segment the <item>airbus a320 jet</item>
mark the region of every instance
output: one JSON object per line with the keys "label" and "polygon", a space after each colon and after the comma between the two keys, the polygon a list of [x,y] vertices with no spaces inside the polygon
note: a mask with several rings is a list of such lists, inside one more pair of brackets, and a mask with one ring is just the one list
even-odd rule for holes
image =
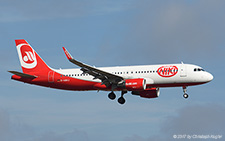
{"label": "airbus a320 jet", "polygon": [[63,47],[64,52],[69,61],[74,64],[80,67],[79,69],[54,69],[48,66],[32,47],[23,39],[19,40],[15,40],[17,50],[22,69],[23,72],[13,71],[8,71],[13,74],[11,78],[15,80],[31,84],[47,87],[58,89],[76,91],[88,91],[92,90],[103,91],[111,91],[108,95],[109,99],[114,100],[116,97],[114,91],[121,91],[121,95],[118,99],[119,104],[124,104],[125,102],[124,94],[126,94],[130,90],[132,95],[137,95],[144,98],[157,98],[160,92],[158,88],[165,87],[183,87],[183,97],[188,99],[187,88],[189,86],[204,84],[213,80],[213,76],[200,67],[196,65],[188,64],[180,63],[182,64],[172,64],[150,65],[129,66],[109,67],[94,67],[81,62],[73,58],[67,50]]}

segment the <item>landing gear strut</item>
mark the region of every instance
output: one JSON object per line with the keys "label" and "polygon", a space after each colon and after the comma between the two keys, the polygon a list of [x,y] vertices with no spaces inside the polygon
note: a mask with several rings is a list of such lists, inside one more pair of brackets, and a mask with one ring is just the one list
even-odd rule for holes
{"label": "landing gear strut", "polygon": [[126,92],[127,94],[127,91],[121,91],[121,97],[118,99],[118,103],[123,104],[125,103],[125,100],[123,96]]}
{"label": "landing gear strut", "polygon": [[114,100],[116,97],[115,93],[113,92],[116,88],[116,85],[112,84],[111,92],[108,94],[108,98],[112,100]]}
{"label": "landing gear strut", "polygon": [[186,93],[187,91],[187,87],[185,86],[183,86],[183,90],[184,94],[183,96],[186,100],[188,98],[188,94]]}

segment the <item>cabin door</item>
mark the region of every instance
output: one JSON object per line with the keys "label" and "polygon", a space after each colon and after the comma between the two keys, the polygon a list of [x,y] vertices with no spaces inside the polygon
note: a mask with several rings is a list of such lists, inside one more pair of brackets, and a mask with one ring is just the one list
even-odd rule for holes
{"label": "cabin door", "polygon": [[186,65],[182,64],[181,64],[180,77],[187,77],[187,72]]}

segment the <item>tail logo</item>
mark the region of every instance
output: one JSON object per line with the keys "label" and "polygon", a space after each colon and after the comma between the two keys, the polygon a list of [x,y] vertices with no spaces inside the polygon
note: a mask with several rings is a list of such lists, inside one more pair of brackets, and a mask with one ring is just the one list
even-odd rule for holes
{"label": "tail logo", "polygon": [[22,67],[30,69],[34,68],[37,64],[37,62],[34,50],[31,48],[29,44],[19,44],[18,46],[17,44],[17,48],[19,56],[19,57]]}
{"label": "tail logo", "polygon": [[32,62],[30,63],[34,62],[34,53],[33,55],[31,51],[25,51],[25,55],[26,54],[23,58],[24,62],[29,63],[27,62]]}

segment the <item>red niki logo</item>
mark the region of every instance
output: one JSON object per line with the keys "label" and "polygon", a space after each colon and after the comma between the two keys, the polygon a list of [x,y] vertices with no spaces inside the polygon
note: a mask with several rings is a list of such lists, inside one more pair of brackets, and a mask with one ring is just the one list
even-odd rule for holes
{"label": "red niki logo", "polygon": [[35,54],[34,56],[33,51],[30,46],[26,45],[24,45],[20,48],[21,50],[21,52],[22,58],[25,63],[32,64],[35,60]]}
{"label": "red niki logo", "polygon": [[175,66],[164,66],[160,67],[157,71],[157,73],[162,77],[171,77],[177,74],[178,70],[179,69]]}

